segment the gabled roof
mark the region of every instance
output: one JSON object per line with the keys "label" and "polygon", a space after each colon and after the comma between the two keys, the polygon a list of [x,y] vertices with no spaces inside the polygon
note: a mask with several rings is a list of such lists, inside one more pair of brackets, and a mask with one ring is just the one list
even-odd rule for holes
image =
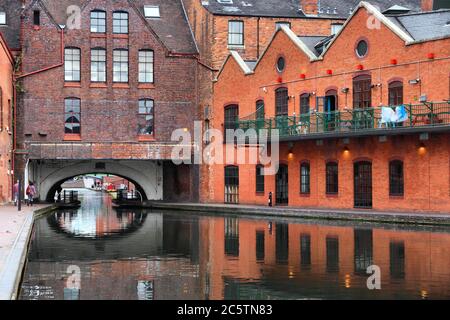
{"label": "gabled roof", "polygon": [[[354,10],[358,6],[359,0],[320,0],[320,12],[316,15],[306,15],[300,9],[300,0],[231,0],[231,3],[221,2],[217,0],[196,0],[202,2],[203,6],[210,12],[217,15],[242,16],[261,16],[287,18],[304,18],[309,17],[314,18],[326,18],[345,19],[349,17]],[[421,0],[371,0],[370,2],[378,7],[383,11],[394,5],[405,7],[409,9],[413,12],[417,12],[421,10]]]}
{"label": "gabled roof", "polygon": [[[154,33],[158,39],[170,52],[186,54],[197,54],[198,51],[180,0],[128,0],[131,6],[136,8],[142,19]],[[89,4],[91,0],[35,0],[33,3],[40,1],[56,24],[61,25],[65,25],[68,17],[67,8],[73,5],[80,7],[82,10]],[[160,7],[160,13],[161,17],[156,19],[145,19],[144,12],[144,5],[156,5]]]}
{"label": "gabled roof", "polygon": [[253,74],[253,70],[250,67],[242,58],[236,51],[231,50],[229,54],[222,65],[214,81],[217,81],[223,71],[229,60],[231,57],[236,62],[241,69],[244,74],[246,75]]}
{"label": "gabled roof", "polygon": [[15,0],[0,0],[0,11],[4,11],[6,14],[6,25],[0,25],[0,31],[5,39],[8,45],[12,49],[20,49],[20,25],[21,5],[21,1]]}

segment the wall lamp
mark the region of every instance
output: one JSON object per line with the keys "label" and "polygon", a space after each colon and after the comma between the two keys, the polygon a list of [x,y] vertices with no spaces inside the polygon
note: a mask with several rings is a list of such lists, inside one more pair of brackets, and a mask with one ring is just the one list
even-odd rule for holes
{"label": "wall lamp", "polygon": [[415,79],[409,80],[409,84],[414,85],[415,85],[421,82],[421,80],[422,79],[419,78]]}
{"label": "wall lamp", "polygon": [[347,88],[343,88],[342,87],[341,92],[345,94],[349,92],[349,88],[345,87]]}

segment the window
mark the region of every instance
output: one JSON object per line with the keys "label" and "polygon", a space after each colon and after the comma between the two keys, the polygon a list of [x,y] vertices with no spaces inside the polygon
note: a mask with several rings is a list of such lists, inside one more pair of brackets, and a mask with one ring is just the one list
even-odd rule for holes
{"label": "window", "polygon": [[338,164],[335,162],[330,162],[326,164],[326,193],[329,194],[337,194],[338,192]]}
{"label": "window", "polygon": [[284,71],[285,67],[285,61],[284,57],[279,57],[277,61],[277,71],[280,73]]}
{"label": "window", "polygon": [[276,30],[282,29],[280,28],[283,26],[287,26],[285,27],[291,28],[291,23],[289,22],[285,22],[279,21],[281,22],[276,22]]}
{"label": "window", "polygon": [[160,11],[159,6],[144,6],[144,14],[146,18],[159,18],[160,16]]}
{"label": "window", "polygon": [[0,25],[6,25],[6,12],[2,11],[0,11]]}
{"label": "window", "polygon": [[65,81],[80,81],[80,62],[81,56],[80,49],[76,48],[65,48],[65,62],[64,66],[65,72]]}
{"label": "window", "polygon": [[403,166],[403,162],[398,160],[394,160],[389,163],[389,187],[390,195],[393,196],[403,196],[404,194],[404,181]]}
{"label": "window", "polygon": [[33,13],[33,23],[35,26],[39,26],[40,24],[40,11],[36,10]]}
{"label": "window", "polygon": [[354,229],[354,270],[355,274],[360,275],[366,275],[367,268],[373,264],[373,233],[372,229]]}
{"label": "window", "polygon": [[305,93],[307,94],[302,94],[300,97],[300,114],[303,115],[309,115],[310,111],[310,98],[309,94]]}
{"label": "window", "polygon": [[389,105],[394,106],[402,105],[403,103],[403,83],[400,81],[394,81],[389,84]]}
{"label": "window", "polygon": [[150,50],[140,50],[139,53],[139,82],[142,83],[153,83],[154,81],[154,52]]}
{"label": "window", "polygon": [[113,15],[113,33],[118,34],[128,34],[128,13],[124,12],[114,12]]}
{"label": "window", "polygon": [[229,256],[238,257],[239,255],[239,220],[236,218],[224,218],[224,229],[225,242],[224,244],[225,254]]}
{"label": "window", "polygon": [[224,175],[225,177],[224,181],[225,185],[225,203],[239,203],[239,168],[236,166],[226,166],[225,169]]}
{"label": "window", "polygon": [[237,128],[238,112],[238,105],[230,105],[226,107],[225,106],[224,115],[224,123],[225,137],[226,135],[226,130],[236,130]]}
{"label": "window", "polygon": [[259,261],[264,261],[265,257],[265,234],[264,230],[259,230],[261,231],[256,231],[256,260]]}
{"label": "window", "polygon": [[277,264],[287,264],[289,256],[289,224],[285,223],[275,223],[275,259]]}
{"label": "window", "polygon": [[116,82],[120,82],[124,83],[128,82],[128,50],[122,49],[115,49],[113,55],[113,81]]}
{"label": "window", "polygon": [[331,237],[327,236],[326,239],[326,268],[327,272],[333,273],[339,271],[339,239],[336,237]]}
{"label": "window", "polygon": [[405,275],[405,245],[403,241],[390,241],[390,274],[392,278],[397,279],[404,279]]}
{"label": "window", "polygon": [[364,40],[360,40],[357,45],[356,49],[356,53],[359,58],[362,58],[366,56],[368,52],[368,43]]}
{"label": "window", "polygon": [[154,135],[154,101],[150,99],[143,99],[139,100],[138,135]]}
{"label": "window", "polygon": [[106,82],[106,50],[104,49],[99,48],[97,49],[92,49],[91,52],[91,81],[94,82]]}
{"label": "window", "polygon": [[332,24],[331,27],[331,34],[334,35],[335,35],[342,29],[343,25],[344,24]]}
{"label": "window", "polygon": [[265,117],[265,105],[263,100],[258,100],[256,103],[256,119],[259,120],[264,119]]}
{"label": "window", "polygon": [[102,11],[93,11],[91,12],[90,21],[90,31],[93,33],[105,33],[106,31],[106,12]]}
{"label": "window", "polygon": [[276,115],[279,116],[287,116],[288,114],[288,89],[286,88],[280,88],[275,91]]}
{"label": "window", "polygon": [[244,25],[243,21],[229,21],[228,40],[228,44],[231,45],[244,45]]}
{"label": "window", "polygon": [[354,78],[353,81],[353,108],[357,109],[366,108],[371,108],[371,79],[370,75],[362,75]]}
{"label": "window", "polygon": [[300,166],[301,178],[301,182],[300,180],[301,185],[300,186],[300,190],[301,194],[310,194],[310,164],[308,163],[302,163]]}
{"label": "window", "polygon": [[257,165],[256,168],[256,192],[259,193],[264,193],[265,186],[264,183],[264,177],[263,173],[264,167],[261,165]]}
{"label": "window", "polygon": [[80,99],[76,98],[65,98],[65,134],[81,134],[81,112]]}
{"label": "window", "polygon": [[311,265],[311,236],[308,234],[301,234],[300,237],[300,248],[301,268],[304,269],[309,269]]}

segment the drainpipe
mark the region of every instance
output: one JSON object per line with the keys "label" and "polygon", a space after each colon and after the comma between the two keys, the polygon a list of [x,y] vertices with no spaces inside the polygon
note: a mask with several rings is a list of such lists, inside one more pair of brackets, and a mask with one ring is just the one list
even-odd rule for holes
{"label": "drainpipe", "polygon": [[260,17],[257,17],[257,59],[259,59],[260,55]]}

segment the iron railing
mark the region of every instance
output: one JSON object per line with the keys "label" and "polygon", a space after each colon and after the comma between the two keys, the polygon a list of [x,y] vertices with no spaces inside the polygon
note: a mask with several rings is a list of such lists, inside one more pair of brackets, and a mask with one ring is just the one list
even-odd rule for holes
{"label": "iron railing", "polygon": [[[245,131],[249,129],[254,129],[258,132],[262,129],[272,130],[278,128],[280,137],[298,136],[331,133],[341,133],[360,132],[370,130],[393,130],[401,128],[428,127],[432,127],[450,125],[450,102],[431,102],[417,105],[407,104],[400,106],[379,107],[360,109],[347,109],[331,112],[319,112],[313,111],[307,114],[303,114],[296,116],[281,116],[270,118],[258,118],[250,116],[237,120],[237,127]],[[400,114],[404,117],[399,120],[397,116]],[[386,117],[386,115],[391,115],[391,117]]]}
{"label": "iron railing", "polygon": [[122,190],[118,190],[117,193],[117,200],[120,201],[142,201],[143,200],[141,194],[137,191]]}

